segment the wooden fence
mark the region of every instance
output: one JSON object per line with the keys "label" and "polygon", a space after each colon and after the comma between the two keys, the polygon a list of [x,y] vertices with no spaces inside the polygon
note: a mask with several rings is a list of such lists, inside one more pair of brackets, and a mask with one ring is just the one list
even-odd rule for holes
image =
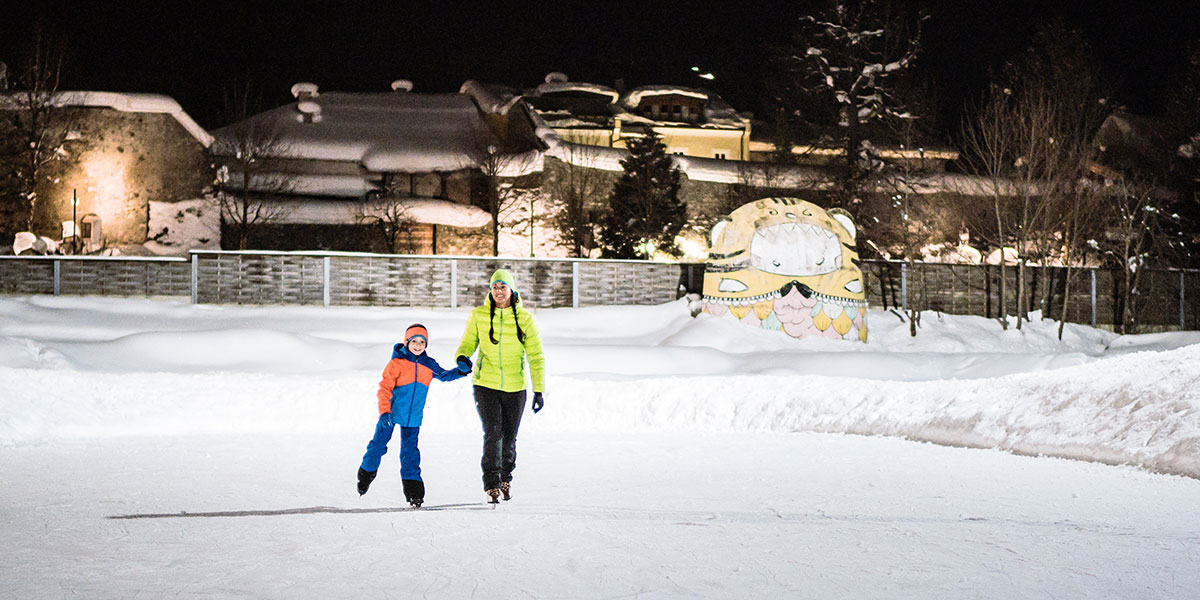
{"label": "wooden fence", "polygon": [[[703,284],[704,264],[582,259],[534,259],[383,255],[351,253],[194,251],[189,258],[28,256],[0,257],[0,294],[101,295],[190,298],[192,302],[216,304],[284,304],[342,306],[408,306],[453,307],[474,305],[484,298],[490,273],[499,267],[512,270],[519,290],[537,307],[649,304],[671,301],[686,292],[699,293]],[[873,308],[919,309],[992,317],[1000,315],[1000,268],[993,265],[958,265],[865,260],[862,264],[868,301]],[[1058,320],[1063,317],[1063,297],[1067,298],[1065,320],[1108,327],[1120,322],[1125,298],[1122,272],[1096,269],[1072,269],[1069,285],[1066,268],[1026,266],[1025,289],[1026,306]],[[1138,325],[1153,328],[1200,329],[1200,270],[1161,270],[1144,272],[1131,310]],[[1005,268],[1008,294],[1004,304],[1009,314],[1016,312],[1017,269]]]}

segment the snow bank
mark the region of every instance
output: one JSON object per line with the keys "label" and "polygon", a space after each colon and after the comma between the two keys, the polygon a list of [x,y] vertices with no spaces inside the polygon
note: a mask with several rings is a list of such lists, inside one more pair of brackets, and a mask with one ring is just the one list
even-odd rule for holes
{"label": "snow bank", "polygon": [[[1058,341],[1055,322],[1033,321],[1018,331],[981,318],[925,313],[920,335],[909,337],[906,324],[886,313],[873,310],[869,344],[843,344],[828,340],[796,340],[709,316],[691,318],[686,300],[658,306],[538,310],[537,315],[549,364],[546,411],[534,416],[540,427],[566,432],[838,432],[899,437],[936,443],[1140,466],[1154,471],[1200,478],[1200,346],[1197,332],[1125,337],[1072,324]],[[448,364],[466,318],[466,310],[202,306],[146,300],[36,297],[0,301],[0,446],[76,437],[250,433],[359,433],[375,419],[375,385],[397,336],[409,322],[424,322],[433,334],[430,355]],[[469,380],[435,384],[425,421],[428,431],[476,432],[478,427]]]}

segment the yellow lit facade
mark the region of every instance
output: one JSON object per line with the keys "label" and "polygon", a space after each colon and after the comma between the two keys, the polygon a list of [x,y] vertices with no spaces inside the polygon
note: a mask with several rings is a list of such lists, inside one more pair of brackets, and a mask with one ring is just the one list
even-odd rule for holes
{"label": "yellow lit facade", "polygon": [[526,101],[563,140],[590,145],[625,148],[627,138],[642,136],[649,129],[661,137],[668,153],[701,158],[724,160],[749,160],[751,156],[751,121],[728,106],[720,97],[703,90],[669,86],[648,86],[635,89],[623,95],[612,89],[592,84],[557,81],[545,84],[525,96]]}

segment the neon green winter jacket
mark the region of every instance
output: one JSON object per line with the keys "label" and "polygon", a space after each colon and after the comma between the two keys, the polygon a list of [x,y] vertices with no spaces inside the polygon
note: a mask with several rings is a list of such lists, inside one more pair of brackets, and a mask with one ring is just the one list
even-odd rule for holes
{"label": "neon green winter jacket", "polygon": [[512,307],[496,310],[491,319],[491,327],[497,343],[493,343],[489,335],[489,324],[490,302],[476,308],[470,313],[462,339],[455,356],[473,356],[477,347],[480,353],[474,364],[473,384],[488,388],[508,392],[526,389],[526,382],[524,364],[527,359],[530,369],[534,392],[544,392],[544,359],[539,332],[532,314],[523,307],[523,303],[519,299],[516,303],[516,318],[525,337],[524,344],[519,341]]}

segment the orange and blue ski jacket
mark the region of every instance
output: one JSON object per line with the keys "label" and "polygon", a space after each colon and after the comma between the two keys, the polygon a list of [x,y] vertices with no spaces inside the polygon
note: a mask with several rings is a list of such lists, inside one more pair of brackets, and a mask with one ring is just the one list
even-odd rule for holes
{"label": "orange and blue ski jacket", "polygon": [[445,370],[425,352],[416,357],[408,351],[403,343],[394,345],[392,357],[384,370],[377,395],[380,414],[391,412],[394,426],[411,427],[420,427],[429,385],[434,378],[443,381],[451,381],[466,375],[456,369]]}

